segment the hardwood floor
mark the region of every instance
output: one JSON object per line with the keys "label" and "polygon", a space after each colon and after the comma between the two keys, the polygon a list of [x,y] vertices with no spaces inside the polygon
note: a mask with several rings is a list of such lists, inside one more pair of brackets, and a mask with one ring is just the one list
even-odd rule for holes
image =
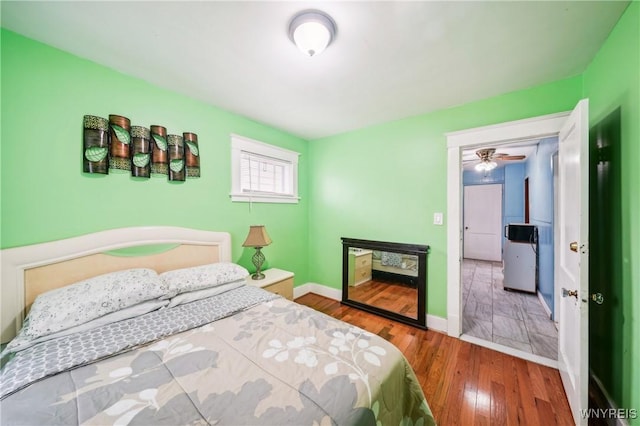
{"label": "hardwood floor", "polygon": [[462,341],[431,330],[422,330],[342,305],[337,301],[310,293],[296,299],[297,302],[377,334],[396,345],[403,353],[414,369],[436,420],[439,425],[574,425],[558,370],[543,366]]}
{"label": "hardwood floor", "polygon": [[382,308],[415,319],[417,318],[417,289],[408,285],[391,281],[374,280],[374,279],[356,286],[349,287],[349,297],[351,300],[360,301],[369,305]]}

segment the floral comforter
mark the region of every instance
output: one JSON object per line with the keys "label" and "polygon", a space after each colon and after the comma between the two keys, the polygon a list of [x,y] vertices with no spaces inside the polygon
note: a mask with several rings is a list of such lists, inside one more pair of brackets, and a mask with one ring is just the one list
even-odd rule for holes
{"label": "floral comforter", "polygon": [[[308,308],[256,289],[243,287],[209,299],[204,306],[218,306],[228,297],[238,300],[238,292],[256,292],[262,302],[252,303],[244,309],[234,309],[215,321],[122,350],[89,362],[85,360],[72,367],[60,367],[61,371],[49,372],[5,394],[0,406],[0,421],[3,425],[18,424],[149,424],[308,425],[432,425],[434,421],[414,373],[399,350],[382,338]],[[11,369],[25,369],[28,364],[17,356],[3,368],[3,376],[12,377]],[[182,315],[209,311],[195,302],[184,306]],[[163,321],[153,316],[153,321],[144,321],[146,329],[153,323],[164,329]],[[173,308],[159,311],[175,317]],[[202,320],[186,321],[197,325]]]}

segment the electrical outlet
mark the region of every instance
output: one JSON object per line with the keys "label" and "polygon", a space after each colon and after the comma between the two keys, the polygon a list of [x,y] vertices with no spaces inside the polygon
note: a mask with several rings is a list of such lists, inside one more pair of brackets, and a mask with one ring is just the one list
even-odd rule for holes
{"label": "electrical outlet", "polygon": [[443,225],[443,213],[439,212],[435,212],[437,213],[434,213],[433,221],[434,225]]}

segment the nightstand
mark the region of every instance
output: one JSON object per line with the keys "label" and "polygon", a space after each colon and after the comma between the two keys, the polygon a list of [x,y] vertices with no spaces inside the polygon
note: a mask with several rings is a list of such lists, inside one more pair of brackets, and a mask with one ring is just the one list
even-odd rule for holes
{"label": "nightstand", "polygon": [[348,276],[348,286],[357,286],[372,279],[372,250],[350,248],[349,251]]}
{"label": "nightstand", "polygon": [[290,300],[293,300],[293,287],[294,273],[275,268],[262,271],[266,278],[259,280],[253,280],[249,275],[246,280],[248,285],[256,286],[271,292],[282,296]]}

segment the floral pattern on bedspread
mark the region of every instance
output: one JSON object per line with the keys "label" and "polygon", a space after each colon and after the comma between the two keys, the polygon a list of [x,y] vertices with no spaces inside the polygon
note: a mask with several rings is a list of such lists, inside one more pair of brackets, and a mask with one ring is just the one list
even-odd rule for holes
{"label": "floral pattern on bedspread", "polygon": [[402,254],[398,253],[383,252],[381,254],[381,264],[385,266],[402,267],[403,258]]}
{"label": "floral pattern on bedspread", "polygon": [[98,362],[67,371],[37,382],[2,401],[2,424],[71,423],[107,424],[217,424],[246,425],[261,424],[284,425],[292,424],[426,425],[435,424],[413,371],[397,348],[378,336],[282,298],[261,303],[241,312]]}
{"label": "floral pattern on bedspread", "polygon": [[373,334],[351,326],[348,332],[334,331],[330,346],[326,349],[317,347],[315,337],[296,337],[284,344],[278,339],[270,340],[268,349],[261,354],[265,358],[273,358],[278,362],[285,362],[291,357],[295,363],[302,364],[312,368],[320,365],[328,376],[338,374],[339,366],[343,366],[352,371],[347,375],[351,381],[362,381],[367,390],[369,401],[369,406],[373,405],[368,375],[359,363],[366,362],[378,367],[382,365],[380,357],[386,355],[386,350],[379,346],[370,345],[367,337]]}
{"label": "floral pattern on bedspread", "polygon": [[276,295],[251,286],[245,286],[217,296],[168,309],[158,310],[133,318],[57,339],[47,341],[17,353],[2,370],[0,377],[0,397],[4,397],[14,391],[34,381],[55,373],[104,358],[130,348],[136,347],[179,332],[191,329],[227,316],[264,301],[274,299]]}

